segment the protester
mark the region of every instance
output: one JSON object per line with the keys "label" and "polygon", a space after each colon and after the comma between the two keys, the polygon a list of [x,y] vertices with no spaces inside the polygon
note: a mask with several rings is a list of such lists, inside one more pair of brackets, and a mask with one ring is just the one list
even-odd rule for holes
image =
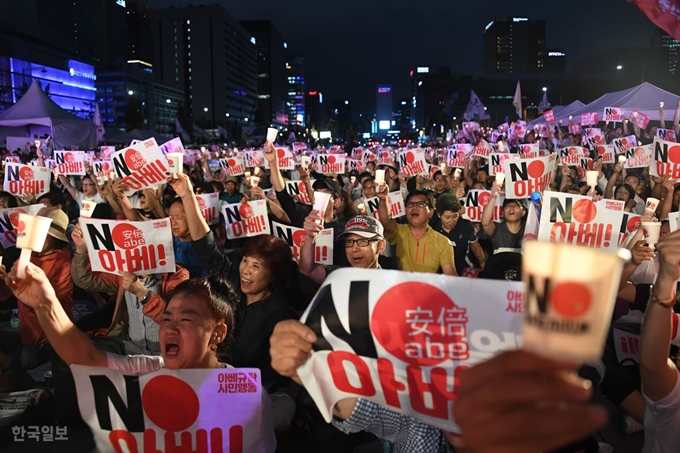
{"label": "protester", "polygon": [[486,263],[486,259],[484,253],[472,224],[469,220],[460,218],[462,207],[455,196],[451,194],[446,193],[440,195],[436,201],[436,211],[438,215],[438,221],[433,228],[440,233],[447,237],[453,247],[456,267],[456,272],[461,275],[464,269],[470,265],[468,263],[470,251],[476,261],[476,265],[483,270]]}

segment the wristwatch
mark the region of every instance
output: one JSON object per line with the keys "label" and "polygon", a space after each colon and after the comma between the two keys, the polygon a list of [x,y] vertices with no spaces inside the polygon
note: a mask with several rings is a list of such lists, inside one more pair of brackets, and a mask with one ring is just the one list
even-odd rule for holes
{"label": "wristwatch", "polygon": [[142,305],[146,304],[150,299],[152,294],[152,290],[148,290],[147,294],[141,299],[139,300]]}
{"label": "wristwatch", "polygon": [[670,298],[664,300],[653,294],[652,295],[649,302],[658,304],[666,308],[671,308],[675,305],[676,301],[676,293],[674,292]]}

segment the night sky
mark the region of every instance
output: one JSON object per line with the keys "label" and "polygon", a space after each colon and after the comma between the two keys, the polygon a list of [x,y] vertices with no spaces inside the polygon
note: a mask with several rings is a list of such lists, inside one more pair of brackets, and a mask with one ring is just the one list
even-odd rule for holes
{"label": "night sky", "polygon": [[[523,0],[519,1],[477,0],[466,2],[455,0],[348,0],[333,2],[318,0],[217,0],[213,2],[222,3],[237,20],[271,19],[289,45],[289,51],[298,52],[306,57],[307,89],[323,91],[325,100],[346,98],[355,105],[354,112],[374,113],[375,107],[375,90],[377,83],[393,84],[395,100],[410,97],[409,70],[417,66],[430,66],[432,70],[441,65],[449,66],[458,74],[482,74],[484,26],[496,17],[513,16],[547,20],[547,47],[565,48],[568,68],[575,60],[616,47],[648,47],[656,28],[635,5],[624,0],[571,0],[566,2],[551,0]],[[145,0],[151,7],[180,6],[193,2],[189,0]],[[197,0],[193,4],[211,3],[206,0]]]}

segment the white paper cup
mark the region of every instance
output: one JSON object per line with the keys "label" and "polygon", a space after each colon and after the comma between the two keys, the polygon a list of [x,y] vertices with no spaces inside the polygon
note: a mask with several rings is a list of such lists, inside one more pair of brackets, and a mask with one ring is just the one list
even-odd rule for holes
{"label": "white paper cup", "polygon": [[258,186],[260,181],[260,177],[256,176],[251,176],[250,178],[250,182],[251,186],[256,187]]}
{"label": "white paper cup", "polygon": [[644,240],[647,242],[649,247],[653,249],[655,248],[655,244],[659,242],[661,222],[642,222],[641,225]]}
{"label": "white paper cup", "polygon": [[110,171],[109,174],[109,180],[114,181],[116,177],[116,172],[114,171]]}
{"label": "white paper cup", "polygon": [[311,158],[308,156],[301,156],[300,160],[300,164],[302,168],[307,169],[309,168],[309,164],[311,163]]}
{"label": "white paper cup", "polygon": [[170,173],[175,174],[181,173],[182,169],[183,159],[183,153],[167,153],[166,157],[168,161]]}
{"label": "white paper cup", "polygon": [[313,210],[318,211],[323,218],[328,204],[331,199],[332,195],[328,193],[315,191],[314,194],[314,199]]}
{"label": "white paper cup", "polygon": [[456,168],[453,175],[454,177],[454,179],[458,179],[460,177],[462,170],[460,168]]}
{"label": "white paper cup", "polygon": [[251,172],[247,171],[243,173],[245,174],[244,175],[246,179],[252,178],[251,177]]}
{"label": "white paper cup", "polygon": [[385,170],[380,169],[376,169],[375,172],[375,177],[374,179],[376,184],[379,185],[383,184],[385,181]]}
{"label": "white paper cup", "polygon": [[618,158],[618,163],[622,165],[626,162],[627,159],[626,158],[624,155],[620,155]]}
{"label": "white paper cup", "polygon": [[274,143],[276,139],[278,134],[278,130],[274,128],[268,128],[267,131],[267,139],[266,139],[268,142],[273,144]]}
{"label": "white paper cup", "polygon": [[500,186],[502,186],[505,179],[505,173],[501,172],[497,172],[495,175],[495,182]]}
{"label": "white paper cup", "polygon": [[439,167],[442,174],[445,175],[446,175],[447,164],[445,163],[440,163]]}
{"label": "white paper cup", "polygon": [[592,187],[596,187],[598,183],[598,178],[599,172],[597,171],[587,171],[586,174],[586,178],[587,186]]}
{"label": "white paper cup", "polygon": [[19,213],[19,226],[17,229],[17,234],[16,247],[22,249],[17,270],[19,278],[25,278],[25,272],[26,266],[30,260],[31,251],[41,251],[43,247],[47,234],[52,223],[52,219],[40,216],[33,216],[23,213]]}
{"label": "white paper cup", "polygon": [[655,212],[660,201],[661,200],[655,199],[657,198],[648,197],[646,200],[646,205],[645,209],[646,211]]}
{"label": "white paper cup", "polygon": [[526,292],[523,340],[525,349],[550,358],[583,362],[598,360],[602,355],[614,307],[623,265],[630,257],[630,251],[620,248],[616,253],[565,244],[555,244],[544,241],[531,241],[525,243],[522,269]]}
{"label": "white paper cup", "polygon": [[205,146],[201,146],[200,149],[201,153],[205,153],[206,152],[206,148]]}

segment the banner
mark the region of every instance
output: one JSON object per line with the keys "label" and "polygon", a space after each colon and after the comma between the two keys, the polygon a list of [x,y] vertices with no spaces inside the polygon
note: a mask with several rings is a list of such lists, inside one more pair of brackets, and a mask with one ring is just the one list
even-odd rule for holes
{"label": "banner", "polygon": [[641,129],[646,129],[648,124],[651,118],[644,113],[637,110],[632,110],[629,118],[635,125]]}
{"label": "banner", "polygon": [[0,210],[0,244],[4,248],[14,247],[16,243],[16,235],[15,230],[18,226],[19,214],[23,213],[35,216],[45,205],[41,204],[36,204],[13,208],[9,208]]}
{"label": "banner", "polygon": [[662,139],[663,140],[673,142],[677,142],[677,140],[675,132],[673,129],[667,129],[657,128],[656,136]]}
{"label": "banner", "polygon": [[262,234],[271,234],[267,210],[267,200],[255,200],[247,203],[223,204],[222,207],[228,239],[236,239],[256,236]]}
{"label": "banner", "polygon": [[489,157],[489,175],[494,177],[496,173],[504,173],[504,162],[507,160],[512,160],[518,157],[516,154],[502,153],[491,153]]}
{"label": "banner", "polygon": [[557,192],[547,191],[544,193],[540,223],[538,240],[576,245],[599,249],[616,250],[618,246],[620,229],[623,216],[624,202],[614,200],[604,199],[594,203],[590,197]]}
{"label": "banner", "polygon": [[604,116],[603,114],[604,121],[609,122],[623,122],[625,118],[625,109],[621,108],[609,107],[604,108]]}
{"label": "banner", "polygon": [[[651,144],[649,145],[638,146],[627,150],[624,154],[620,154],[626,156],[626,161],[624,164],[626,168],[645,168],[650,166],[651,162],[653,149],[653,145]],[[650,173],[652,170],[650,168]]]}
{"label": "banner", "polygon": [[592,112],[590,113],[585,113],[581,114],[581,119],[580,123],[582,126],[597,125],[599,121],[597,113]]}
{"label": "banner", "polygon": [[569,123],[568,126],[568,130],[570,134],[576,135],[580,135],[582,132],[582,128],[581,124],[577,123]]}
{"label": "banner", "polygon": [[[136,376],[125,375],[120,370],[76,365],[71,367],[78,397],[78,404],[81,415],[91,429],[99,452],[156,452],[169,451],[233,452],[238,451],[273,452],[275,448],[274,432],[264,413],[263,394],[259,369],[241,368],[161,370]],[[224,407],[239,408],[225,411]]]}
{"label": "banner", "polygon": [[103,272],[120,275],[124,271],[139,275],[172,272],[176,272],[174,250],[170,219],[168,218],[157,220],[136,222],[92,219],[87,219],[81,217],[79,221],[87,246],[92,272]]}
{"label": "banner", "polygon": [[[293,259],[299,263],[301,248],[307,238],[306,230],[282,224],[272,221],[273,236],[284,240],[291,248]],[[322,230],[317,236],[315,244],[314,260],[316,264],[333,265],[334,236],[332,228],[327,228]]]}
{"label": "banner", "polygon": [[632,0],[642,12],[647,16],[649,20],[672,36],[676,39],[680,40],[680,3],[676,0]]}
{"label": "banner", "polygon": [[680,144],[663,140],[656,136],[652,145],[653,149],[653,155],[649,170],[650,175],[659,177],[668,176],[674,180],[680,179]]}
{"label": "banner", "polygon": [[308,361],[296,371],[326,421],[331,422],[333,405],[342,398],[360,397],[442,429],[454,431],[453,406],[458,392],[457,383],[460,372],[505,350],[517,348],[521,345],[523,284],[519,282],[448,278],[440,275],[378,270],[342,268],[330,274],[300,320],[316,332],[318,339]]}
{"label": "banner", "polygon": [[[491,199],[491,191],[487,190],[469,190],[464,202],[465,212],[465,217],[472,222],[481,222],[484,208],[487,206]],[[499,222],[503,220],[503,204],[505,197],[503,193],[496,199],[492,220],[495,222]]]}
{"label": "banner", "polygon": [[561,165],[565,166],[574,166],[579,165],[580,158],[590,154],[581,147],[577,146],[571,146],[569,147],[560,149],[557,154],[560,161]]}
{"label": "banner", "polygon": [[169,167],[167,159],[158,146],[154,138],[142,141],[126,149],[115,152],[112,157],[113,164],[117,177],[123,179],[124,183],[133,191],[149,188],[165,184],[167,176],[169,173]]}
{"label": "banner", "polygon": [[472,150],[472,146],[469,144],[458,144],[447,147],[447,154],[446,161],[448,167],[459,168],[465,168],[466,164],[466,160],[468,156]]}
{"label": "banner", "polygon": [[326,175],[333,174],[345,174],[345,156],[337,154],[318,154],[316,162],[318,172]]}
{"label": "banner", "polygon": [[82,151],[54,151],[55,165],[55,174],[60,175],[85,175],[86,171],[84,163],[85,159],[85,153]]}
{"label": "banner", "polygon": [[312,204],[310,198],[307,187],[303,181],[287,181],[285,184],[285,191],[296,201],[303,204],[310,205]]}
{"label": "banner", "polygon": [[425,155],[421,148],[408,150],[398,152],[397,159],[400,173],[408,177],[418,175],[427,175]]}
{"label": "banner", "polygon": [[548,123],[555,123],[555,117],[554,112],[553,110],[543,111],[543,116],[547,124]]}
{"label": "banner", "polygon": [[243,175],[245,171],[246,167],[245,162],[243,158],[238,156],[233,156],[235,157],[230,157],[219,160],[219,165],[223,172],[224,171],[227,176],[234,176]]}
{"label": "banner", "polygon": [[34,194],[36,198],[49,192],[52,175],[48,167],[34,167],[10,162],[6,162],[5,167],[5,177],[3,186],[3,190],[8,192],[13,195],[20,196],[30,193]]}
{"label": "banner", "polygon": [[478,145],[474,147],[471,153],[472,157],[481,157],[487,159],[489,158],[489,155],[492,151],[492,147],[489,143],[482,139],[478,144]]}
{"label": "banner", "polygon": [[176,137],[171,140],[164,143],[159,146],[160,149],[163,154],[176,153],[186,154],[186,152],[180,137]]}
{"label": "banner", "polygon": [[218,193],[211,193],[207,194],[195,194],[199,209],[203,217],[208,224],[209,225],[213,225],[219,223],[219,209],[220,202]]}
{"label": "banner", "polygon": [[[245,151],[244,154],[245,166],[248,168],[257,167],[261,167],[265,166],[266,160],[262,151]],[[266,165],[268,166],[268,162]]]}
{"label": "banner", "polygon": [[619,233],[619,239],[618,243],[619,247],[624,247],[626,246],[630,236],[634,234],[640,226],[641,222],[641,216],[639,215],[624,211],[623,213],[621,225]]}
{"label": "banner", "polygon": [[504,162],[505,184],[505,196],[509,199],[514,199],[529,198],[533,192],[542,192],[548,188],[552,177],[556,162],[556,158],[555,153],[547,156],[530,159],[512,160],[507,160]]}

